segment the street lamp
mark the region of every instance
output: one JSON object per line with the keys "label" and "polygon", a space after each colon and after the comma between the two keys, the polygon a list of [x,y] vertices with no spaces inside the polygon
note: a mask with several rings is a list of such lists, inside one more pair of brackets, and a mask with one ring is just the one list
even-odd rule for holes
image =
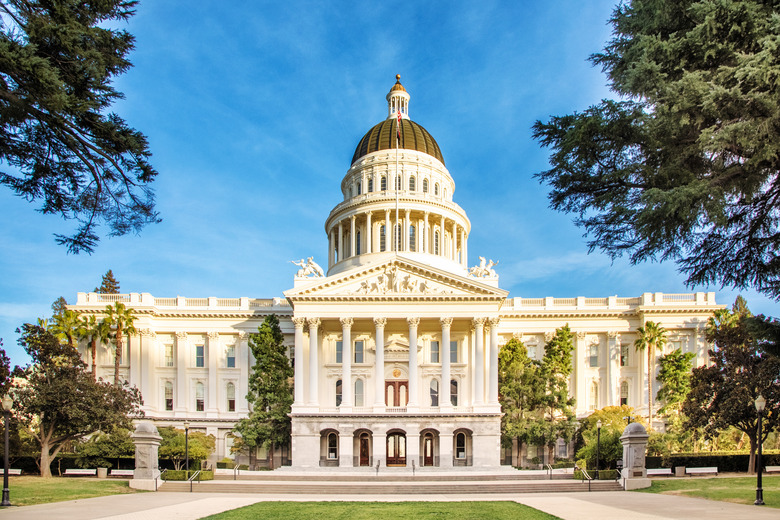
{"label": "street lamp", "polygon": [[8,394],[6,394],[1,401],[4,414],[4,424],[5,428],[4,441],[4,472],[2,496],[2,501],[0,502],[0,506],[11,506],[9,494],[9,416],[14,403],[12,397]]}
{"label": "street lamp", "polygon": [[600,433],[602,425],[602,421],[599,419],[596,424],[597,424],[597,451],[596,470],[596,474],[595,478],[599,480],[600,458]]}
{"label": "street lamp", "polygon": [[185,462],[186,478],[189,479],[189,468],[188,445],[188,435],[190,424],[191,423],[184,421],[185,435]]}
{"label": "street lamp", "polygon": [[762,485],[762,460],[761,462],[762,454],[762,415],[765,408],[766,401],[761,394],[755,400],[755,407],[758,413],[758,450],[757,463],[758,467],[757,480],[756,499],[754,503],[756,505],[764,505]]}

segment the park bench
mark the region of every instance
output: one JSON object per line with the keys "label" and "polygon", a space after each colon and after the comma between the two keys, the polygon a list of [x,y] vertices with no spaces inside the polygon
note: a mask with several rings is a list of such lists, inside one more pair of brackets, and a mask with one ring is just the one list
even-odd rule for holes
{"label": "park bench", "polygon": [[780,466],[765,466],[765,472],[770,473],[776,472],[780,472]]}
{"label": "park bench", "polygon": [[718,471],[717,467],[687,467],[684,472],[689,475],[708,474],[712,474],[717,475]]}
{"label": "park bench", "polygon": [[[20,469],[14,469],[10,468],[8,473],[10,477],[10,475],[21,475],[22,470]],[[0,475],[4,475],[4,469],[0,468]]]}
{"label": "park bench", "polygon": [[132,478],[134,474],[134,470],[127,470],[115,469],[110,471],[110,476],[115,477],[130,477]]}
{"label": "park bench", "polygon": [[76,469],[70,468],[65,470],[64,476],[95,476],[98,470],[94,469]]}
{"label": "park bench", "polygon": [[672,476],[672,468],[655,468],[653,469],[647,469],[647,477],[654,476]]}

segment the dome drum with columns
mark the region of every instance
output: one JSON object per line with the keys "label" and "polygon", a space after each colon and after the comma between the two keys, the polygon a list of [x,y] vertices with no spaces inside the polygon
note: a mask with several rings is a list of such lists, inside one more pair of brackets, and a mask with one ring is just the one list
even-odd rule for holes
{"label": "dome drum with columns", "polygon": [[[129,336],[119,375],[142,391],[146,418],[159,426],[181,427],[187,421],[192,430],[215,435],[218,444],[211,463],[230,455],[243,464],[255,459],[247,453],[231,454],[232,427],[249,413],[248,376],[254,364],[248,338],[270,313],[278,316],[295,373],[291,444],[270,453],[260,449],[254,454],[265,465],[290,465],[301,471],[377,471],[459,471],[473,469],[501,472],[501,464],[548,462],[549,451],[531,446],[501,447],[498,363],[500,348],[513,338],[523,340],[530,358],[540,360],[555,329],[568,324],[574,333],[573,373],[568,383],[578,418],[584,418],[600,407],[627,404],[641,414],[647,414],[647,366],[633,348],[637,328],[652,320],[668,330],[667,351],[692,352],[697,367],[708,363],[707,320],[719,307],[713,293],[677,294],[647,293],[634,297],[511,298],[500,286],[495,261],[477,255],[478,265],[469,267],[468,239],[472,228],[465,211],[454,200],[455,185],[437,143],[424,128],[409,119],[409,95],[398,77],[387,96],[388,118],[368,131],[359,144],[341,185],[342,198],[326,218],[327,269],[319,266],[312,256],[293,262],[299,268],[284,298],[215,298],[155,297],[147,293],[115,294],[80,293],[73,309],[82,314],[103,315],[106,305],[120,300],[135,311],[138,336]],[[111,377],[114,357],[110,347],[98,351],[98,376]],[[555,451],[556,458],[574,457],[571,444],[559,438]],[[90,347],[83,340],[79,347],[85,361],[91,358]],[[396,125],[400,115],[402,133],[396,149]]]}

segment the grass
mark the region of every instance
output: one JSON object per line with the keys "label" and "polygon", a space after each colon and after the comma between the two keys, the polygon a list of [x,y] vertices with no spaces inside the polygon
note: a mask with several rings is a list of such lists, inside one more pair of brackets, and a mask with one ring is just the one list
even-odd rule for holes
{"label": "grass", "polygon": [[436,519],[459,520],[483,519],[500,520],[506,519],[521,520],[555,520],[557,517],[514,502],[503,501],[499,502],[310,502],[263,502],[215,515],[206,517],[201,520],[238,520],[262,518],[272,518],[276,520],[310,519],[325,520],[339,519],[362,520],[376,520],[387,519],[398,520],[413,519],[417,520]]}
{"label": "grass", "polygon": [[[639,492],[657,493],[679,495],[702,498],[713,500],[743,504],[753,504],[755,499],[756,476],[749,477],[701,478],[667,479],[653,479],[652,486]],[[764,476],[762,480],[763,498],[766,506],[780,509],[780,476]]]}
{"label": "grass", "polygon": [[128,481],[85,478],[72,478],[56,477],[49,479],[33,476],[18,476],[9,478],[9,491],[11,503],[15,506],[22,506],[81,499],[120,494],[133,493],[138,492],[128,486]]}

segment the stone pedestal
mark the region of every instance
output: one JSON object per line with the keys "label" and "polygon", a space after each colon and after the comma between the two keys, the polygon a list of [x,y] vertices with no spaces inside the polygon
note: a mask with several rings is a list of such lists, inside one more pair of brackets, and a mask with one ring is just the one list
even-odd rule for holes
{"label": "stone pedestal", "polygon": [[144,421],[138,423],[132,436],[135,444],[135,469],[133,478],[129,483],[130,487],[137,489],[150,490],[156,490],[156,480],[159,476],[158,461],[158,449],[162,439],[156,427],[150,421]]}
{"label": "stone pedestal", "polygon": [[630,490],[650,487],[651,481],[647,476],[645,458],[647,443],[649,436],[644,427],[638,423],[631,423],[626,428],[620,439],[623,446],[623,467],[622,472],[623,486],[625,490]]}

